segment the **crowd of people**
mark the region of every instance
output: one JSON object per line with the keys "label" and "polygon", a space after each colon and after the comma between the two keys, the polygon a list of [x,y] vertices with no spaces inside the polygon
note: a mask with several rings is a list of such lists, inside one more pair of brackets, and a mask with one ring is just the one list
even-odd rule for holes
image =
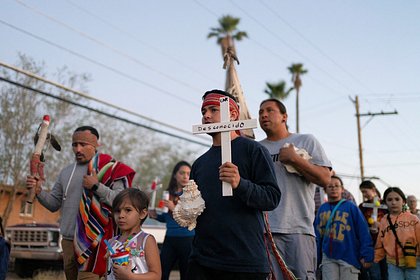
{"label": "crowd of people", "polygon": [[[319,141],[313,135],[289,133],[287,109],[278,99],[267,99],[260,103],[259,122],[267,137],[259,142],[241,136],[239,131],[229,130],[232,162],[222,162],[221,153],[223,143],[221,132],[211,132],[212,146],[191,165],[183,160],[174,166],[168,186],[169,199],[164,202],[169,211],[164,213],[148,210],[149,198],[144,192],[131,186],[135,171],[128,166],[98,151],[99,132],[91,126],[78,127],[73,133],[72,146],[76,161],[62,169],[51,191],[43,190],[41,179],[29,175],[26,181],[28,188],[33,188],[40,203],[51,211],[61,211],[60,227],[66,279],[169,279],[170,272],[177,264],[182,279],[360,279],[420,279],[420,212],[417,208],[417,199],[411,195],[407,197],[399,187],[386,188],[383,198],[372,181],[363,181],[359,187],[365,201],[357,205],[352,194],[345,189],[343,182],[332,169],[332,165]],[[172,214],[186,185],[190,179],[195,181],[205,202],[205,210],[197,219],[196,230],[190,230],[177,224]],[[222,90],[210,90],[202,98],[202,125],[221,122],[220,98],[228,98],[230,121],[238,121],[240,109],[235,97]],[[166,235],[160,253],[154,237],[142,231],[142,224],[148,216],[166,223]],[[231,185],[233,195],[225,197],[222,193],[222,181]],[[129,255],[123,266],[116,260],[116,256]],[[326,193],[327,201],[319,200],[320,193]]]}

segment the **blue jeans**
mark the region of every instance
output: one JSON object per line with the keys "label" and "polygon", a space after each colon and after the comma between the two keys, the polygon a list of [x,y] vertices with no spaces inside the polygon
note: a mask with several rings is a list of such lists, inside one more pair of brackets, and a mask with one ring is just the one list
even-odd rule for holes
{"label": "blue jeans", "polygon": [[372,266],[369,268],[361,268],[361,273],[359,277],[359,280],[388,280],[386,259],[382,259],[379,263],[372,263]]}
{"label": "blue jeans", "polygon": [[379,263],[373,263],[371,267],[367,269],[366,268],[368,276],[369,274],[369,279],[372,280],[381,280],[381,272]]}
{"label": "blue jeans", "polygon": [[420,261],[418,258],[417,261],[417,265],[416,269],[410,268],[399,267],[392,264],[388,263],[388,275],[389,279],[396,279],[415,280],[419,280],[420,278]]}

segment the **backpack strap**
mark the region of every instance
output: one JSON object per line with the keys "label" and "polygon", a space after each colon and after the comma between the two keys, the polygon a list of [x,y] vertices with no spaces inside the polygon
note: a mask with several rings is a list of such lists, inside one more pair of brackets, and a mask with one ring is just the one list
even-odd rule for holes
{"label": "backpack strap", "polygon": [[325,228],[325,232],[329,232],[334,218],[334,216],[338,208],[342,203],[346,201],[346,199],[341,199],[336,205],[333,209],[333,210],[330,215]]}
{"label": "backpack strap", "polygon": [[388,214],[387,217],[388,222],[391,229],[396,239],[397,244],[401,247],[402,250],[404,255],[406,255],[406,254],[405,250],[400,241],[396,232],[395,226],[392,222],[390,218],[390,214]]}
{"label": "backpack strap", "polygon": [[[335,206],[331,212],[326,224],[323,235],[321,233],[320,242],[321,245],[319,249],[318,247],[319,253],[319,258],[317,261],[318,264],[317,265],[321,264],[323,251],[323,246],[324,238],[331,233],[331,228],[335,214],[340,205],[346,201],[348,200],[344,199],[341,199]],[[330,242],[329,247],[330,251],[332,250],[331,237],[330,238]]]}

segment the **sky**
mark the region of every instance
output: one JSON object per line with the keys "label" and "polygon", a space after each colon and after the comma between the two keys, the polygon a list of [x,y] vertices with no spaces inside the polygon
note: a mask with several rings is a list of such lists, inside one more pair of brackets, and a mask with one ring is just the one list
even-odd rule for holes
{"label": "sky", "polygon": [[[59,67],[66,66],[74,73],[89,73],[92,79],[86,86],[90,96],[141,115],[189,132],[193,125],[201,122],[201,96],[205,91],[216,88],[223,89],[225,80],[221,51],[214,38],[206,39],[211,27],[218,27],[218,19],[227,14],[241,19],[237,29],[247,32],[249,38],[235,43],[240,64],[236,67],[248,107],[253,118],[258,118],[259,103],[268,96],[264,92],[267,82],[286,81],[288,87],[292,86],[290,73],[287,68],[293,63],[302,63],[309,72],[302,77],[300,100],[300,133],[312,134],[320,141],[336,172],[342,176],[345,185],[360,203],[360,168],[355,104],[354,99],[358,96],[361,114],[398,111],[398,114],[367,116],[360,117],[365,177],[374,177],[373,181],[382,193],[389,186],[398,186],[407,194],[413,194],[420,198],[418,174],[420,169],[420,150],[417,146],[420,138],[420,86],[418,75],[420,71],[420,20],[418,16],[420,1],[324,1],[229,0],[137,1],[45,1],[1,0],[0,17],[0,62],[16,65],[19,52],[45,63],[47,76],[51,79]],[[290,132],[296,132],[295,95],[293,91],[284,102],[288,110]],[[255,130],[256,140],[262,140],[265,136],[261,128]],[[202,136],[197,140],[210,144],[210,136]]]}

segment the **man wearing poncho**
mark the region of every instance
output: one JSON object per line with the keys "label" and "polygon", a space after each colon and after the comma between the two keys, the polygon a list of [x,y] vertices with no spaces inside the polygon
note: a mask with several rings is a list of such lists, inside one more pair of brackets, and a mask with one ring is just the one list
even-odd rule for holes
{"label": "man wearing poncho", "polygon": [[111,205],[114,198],[121,190],[130,187],[135,173],[130,167],[114,160],[108,154],[101,154],[97,152],[99,135],[95,128],[88,126],[83,126],[76,129],[72,138],[72,145],[75,156],[76,162],[69,165],[61,171],[55,184],[50,192],[42,191],[41,182],[32,176],[28,176],[27,183],[29,187],[37,185],[35,191],[40,203],[49,210],[53,212],[61,209],[60,231],[63,237],[62,243],[65,275],[67,279],[76,279],[80,278],[87,279],[98,279],[106,272],[106,263],[104,257],[106,249],[103,241],[112,237],[114,232],[114,224],[111,212]]}

